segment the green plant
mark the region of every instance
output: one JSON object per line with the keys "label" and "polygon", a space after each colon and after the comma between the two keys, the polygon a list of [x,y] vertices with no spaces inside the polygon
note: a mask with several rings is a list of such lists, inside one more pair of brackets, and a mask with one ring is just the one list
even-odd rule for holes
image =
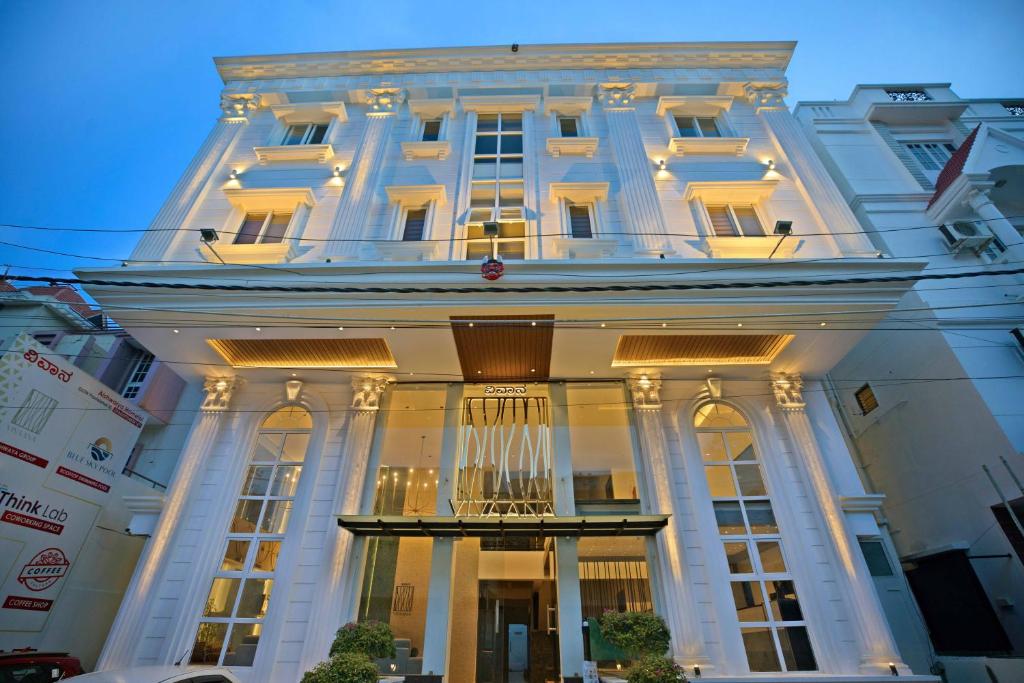
{"label": "green plant", "polygon": [[627,683],[678,683],[686,680],[683,669],[677,665],[670,659],[662,655],[646,654],[627,671]]}
{"label": "green plant", "polygon": [[387,659],[396,657],[394,637],[390,627],[387,623],[375,621],[368,621],[359,623],[347,623],[337,631],[336,636],[330,650],[331,657],[341,653],[356,653],[363,654],[372,659]]}
{"label": "green plant", "polygon": [[624,612],[606,611],[599,620],[601,633],[608,642],[629,654],[632,659],[636,659],[643,655],[655,655],[662,656],[668,651],[670,643],[670,632],[663,619],[652,612]]}
{"label": "green plant", "polygon": [[335,655],[328,660],[319,664],[311,670],[304,674],[301,683],[376,683],[378,679],[377,667],[366,654],[348,652]]}

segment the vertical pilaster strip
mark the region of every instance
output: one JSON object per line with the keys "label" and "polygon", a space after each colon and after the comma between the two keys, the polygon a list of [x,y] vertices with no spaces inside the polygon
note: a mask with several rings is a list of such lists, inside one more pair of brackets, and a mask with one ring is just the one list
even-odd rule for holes
{"label": "vertical pilaster strip", "polygon": [[895,664],[901,673],[910,674],[909,668],[902,662],[884,614],[865,560],[860,551],[856,536],[847,523],[831,481],[810,422],[802,394],[803,382],[798,375],[778,373],[772,376],[771,387],[793,445],[794,452],[807,477],[817,505],[824,518],[825,526],[839,569],[839,587],[852,625],[860,645],[860,672],[866,674],[888,674],[890,664]]}
{"label": "vertical pilaster strip", "polygon": [[238,134],[248,122],[248,114],[259,107],[261,98],[257,95],[241,96],[223,96],[221,104],[224,115],[220,118],[195,155],[130,256],[130,261],[154,261],[163,260],[200,196],[214,174],[219,169]]}
{"label": "vertical pilaster strip", "polygon": [[167,490],[168,494],[162,512],[138,562],[97,664],[97,671],[134,665],[133,658],[149,609],[153,604],[160,577],[167,563],[175,530],[180,523],[185,505],[200,480],[200,475],[222,425],[222,418],[228,408],[232,394],[241,382],[237,377],[208,377],[204,384],[206,396],[192,426]]}
{"label": "vertical pilaster strip", "polygon": [[329,238],[336,241],[327,242],[325,254],[354,258],[358,255],[364,243],[357,241],[365,236],[369,211],[378,188],[384,160],[397,112],[404,99],[404,91],[396,88],[378,88],[370,91],[367,97],[367,118],[360,142],[346,179],[345,187],[329,233]]}
{"label": "vertical pilaster strip", "polygon": [[[375,376],[357,376],[352,379],[353,395],[336,482],[332,510],[337,514],[358,514],[367,470],[380,399],[388,383],[387,378]],[[317,599],[313,603],[299,665],[299,671],[306,671],[327,657],[334,634],[343,617],[346,589],[358,590],[357,586],[345,586],[343,579],[353,544],[353,535],[336,528],[328,532],[320,563],[322,570],[316,588]]]}
{"label": "vertical pilaster strip", "polygon": [[629,377],[629,383],[645,468],[646,482],[652,513],[669,514],[668,526],[655,536],[659,575],[663,583],[662,590],[666,602],[664,615],[672,634],[672,656],[678,664],[688,668],[698,664],[705,673],[711,669],[711,661],[706,653],[696,600],[685,572],[684,543],[679,512],[672,491],[672,474],[668,459],[668,446],[662,418],[662,405],[660,399],[661,379],[647,375]]}
{"label": "vertical pilaster strip", "polygon": [[627,230],[632,236],[635,253],[640,256],[655,257],[672,252],[668,242],[666,223],[653,177],[652,166],[645,149],[633,101],[635,86],[610,84],[598,86],[598,98],[604,109],[614,158],[621,185],[620,195],[624,205]]}

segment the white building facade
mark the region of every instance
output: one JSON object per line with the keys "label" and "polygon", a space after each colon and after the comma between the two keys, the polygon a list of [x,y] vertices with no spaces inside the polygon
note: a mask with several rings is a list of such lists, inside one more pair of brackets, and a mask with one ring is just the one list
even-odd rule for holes
{"label": "white building facade", "polygon": [[[887,495],[882,512],[931,636],[932,660],[941,660],[954,679],[987,680],[986,666],[1004,681],[1024,677],[1024,620],[1019,607],[1024,599],[1024,487],[1024,412],[1024,344],[1024,280],[1014,275],[918,283],[897,310],[828,374],[868,486]],[[1017,99],[962,99],[946,83],[858,85],[847,101],[801,102],[794,111],[872,241],[887,257],[925,260],[931,273],[1019,269],[1024,258],[1024,101]]]}
{"label": "white building facade", "polygon": [[325,657],[335,630],[347,621],[387,620],[398,638],[398,657],[380,664],[383,672],[451,681],[579,680],[587,659],[614,672],[627,658],[601,639],[597,619],[607,610],[656,611],[672,628],[671,656],[693,676],[734,680],[882,680],[909,675],[886,622],[861,545],[881,537],[874,516],[881,497],[866,494],[820,379],[897,303],[913,282],[879,280],[918,272],[917,260],[881,259],[783,100],[792,43],[682,43],[429,49],[219,59],[223,114],[124,268],[87,271],[88,291],[154,352],[181,362],[206,397],[177,411],[191,426],[162,511],[107,642],[100,668],[183,661],[224,663],[246,681],[292,681]]}

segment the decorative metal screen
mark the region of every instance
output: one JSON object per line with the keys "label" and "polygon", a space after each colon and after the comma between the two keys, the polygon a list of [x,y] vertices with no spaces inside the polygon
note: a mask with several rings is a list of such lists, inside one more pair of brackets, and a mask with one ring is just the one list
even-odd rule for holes
{"label": "decorative metal screen", "polygon": [[649,611],[653,609],[646,563],[643,559],[628,558],[599,558],[580,560],[579,567],[580,588],[583,616],[600,617],[606,610],[619,611]]}
{"label": "decorative metal screen", "polygon": [[456,495],[451,504],[456,515],[477,516],[532,516],[553,515],[552,480],[552,462],[548,400],[543,397],[466,398],[464,406],[458,454]]}

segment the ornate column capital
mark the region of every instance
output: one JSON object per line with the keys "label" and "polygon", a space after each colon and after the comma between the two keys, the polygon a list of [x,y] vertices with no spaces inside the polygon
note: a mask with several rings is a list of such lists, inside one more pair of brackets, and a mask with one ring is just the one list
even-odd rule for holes
{"label": "ornate column capital", "polygon": [[799,374],[779,373],[773,373],[770,381],[777,405],[785,411],[801,411],[807,406],[802,396],[803,382]]}
{"label": "ornate column capital", "polygon": [[785,83],[746,83],[744,87],[744,94],[749,103],[754,105],[757,113],[768,110],[787,109],[784,101],[787,91]]}
{"label": "ornate column capital", "polygon": [[631,83],[605,83],[597,86],[597,90],[596,97],[604,109],[616,109],[633,108],[633,100],[635,96],[636,85]]}
{"label": "ornate column capital", "polygon": [[389,377],[365,375],[352,377],[353,398],[351,407],[356,410],[365,411],[378,411],[380,397],[390,381]]}
{"label": "ornate column capital", "polygon": [[627,380],[632,396],[634,408],[638,410],[661,410],[660,390],[662,384],[660,376],[641,375],[631,375]]}
{"label": "ornate column capital", "polygon": [[370,108],[368,115],[391,115],[396,114],[399,108],[404,101],[405,97],[405,91],[399,88],[389,87],[370,89],[366,97],[366,101]]}
{"label": "ornate column capital", "polygon": [[235,122],[247,120],[250,113],[258,109],[262,106],[262,96],[258,93],[247,93],[245,94],[222,94],[221,99],[220,106],[223,113],[222,120]]}
{"label": "ornate column capital", "polygon": [[235,390],[241,386],[243,380],[236,376],[213,376],[205,378],[203,388],[206,394],[200,410],[205,413],[214,413],[226,411]]}

